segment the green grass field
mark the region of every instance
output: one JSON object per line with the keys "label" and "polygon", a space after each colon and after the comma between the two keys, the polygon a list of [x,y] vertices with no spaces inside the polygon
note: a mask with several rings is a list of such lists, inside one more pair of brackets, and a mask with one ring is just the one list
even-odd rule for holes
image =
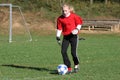
{"label": "green grass field", "polygon": [[[5,41],[0,41],[0,80],[119,80],[120,78],[120,34],[81,34],[81,37],[83,37],[87,40],[81,40],[79,43],[78,51],[78,55],[80,59],[81,63],[80,66],[80,70],[77,74],[65,75],[62,76],[62,75],[55,74],[56,67],[60,64],[62,63],[62,59],[60,51],[60,46],[58,46],[57,42],[56,44],[55,35],[45,36],[33,36],[33,41],[31,42],[21,41],[10,43],[9,43]],[[69,47],[68,52],[69,56],[71,60],[72,61],[70,53],[70,49]],[[73,66],[73,61],[72,64]]]}

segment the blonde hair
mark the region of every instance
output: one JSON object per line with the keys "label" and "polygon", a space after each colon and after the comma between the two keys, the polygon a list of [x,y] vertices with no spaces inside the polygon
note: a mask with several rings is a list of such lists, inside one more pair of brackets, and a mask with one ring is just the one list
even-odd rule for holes
{"label": "blonde hair", "polygon": [[75,13],[74,7],[71,5],[66,3],[62,5],[62,8],[67,6],[70,10],[71,13]]}
{"label": "blonde hair", "polygon": [[75,13],[74,7],[72,6],[70,6],[70,11],[73,13]]}

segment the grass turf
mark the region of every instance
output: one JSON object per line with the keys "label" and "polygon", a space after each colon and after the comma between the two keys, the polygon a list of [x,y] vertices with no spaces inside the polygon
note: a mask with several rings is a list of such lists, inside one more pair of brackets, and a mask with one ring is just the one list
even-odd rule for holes
{"label": "grass turf", "polygon": [[[80,71],[76,74],[66,75],[62,76],[57,74],[55,74],[56,67],[60,64],[62,63],[62,59],[60,51],[60,46],[56,43],[55,36],[51,35],[52,36],[33,36],[33,41],[31,42],[22,41],[10,43],[8,43],[4,41],[0,41],[0,80],[119,80],[120,78],[120,69],[119,71],[120,65],[120,35],[118,34],[82,34],[80,35],[86,39],[87,40],[81,40],[79,43],[78,51],[78,55],[80,59]],[[69,55],[71,62],[72,60],[70,53],[70,49],[69,47],[68,52]],[[73,61],[72,64],[73,66]]]}

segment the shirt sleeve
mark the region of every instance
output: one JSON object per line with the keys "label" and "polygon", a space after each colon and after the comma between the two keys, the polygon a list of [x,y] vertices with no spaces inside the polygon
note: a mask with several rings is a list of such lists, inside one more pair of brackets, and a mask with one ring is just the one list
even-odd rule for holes
{"label": "shirt sleeve", "polygon": [[62,30],[62,25],[58,17],[57,22],[57,28],[58,30]]}
{"label": "shirt sleeve", "polygon": [[75,21],[76,27],[78,25],[82,25],[83,22],[81,17],[77,15],[75,15]]}
{"label": "shirt sleeve", "polygon": [[58,30],[58,28],[56,32],[56,37],[60,37],[61,35],[62,30]]}

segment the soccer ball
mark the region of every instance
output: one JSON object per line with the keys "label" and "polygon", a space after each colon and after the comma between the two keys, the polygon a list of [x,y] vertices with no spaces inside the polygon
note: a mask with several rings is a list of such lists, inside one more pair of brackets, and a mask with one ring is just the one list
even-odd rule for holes
{"label": "soccer ball", "polygon": [[57,68],[59,76],[60,75],[65,75],[66,74],[68,70],[67,66],[63,64],[59,64]]}

